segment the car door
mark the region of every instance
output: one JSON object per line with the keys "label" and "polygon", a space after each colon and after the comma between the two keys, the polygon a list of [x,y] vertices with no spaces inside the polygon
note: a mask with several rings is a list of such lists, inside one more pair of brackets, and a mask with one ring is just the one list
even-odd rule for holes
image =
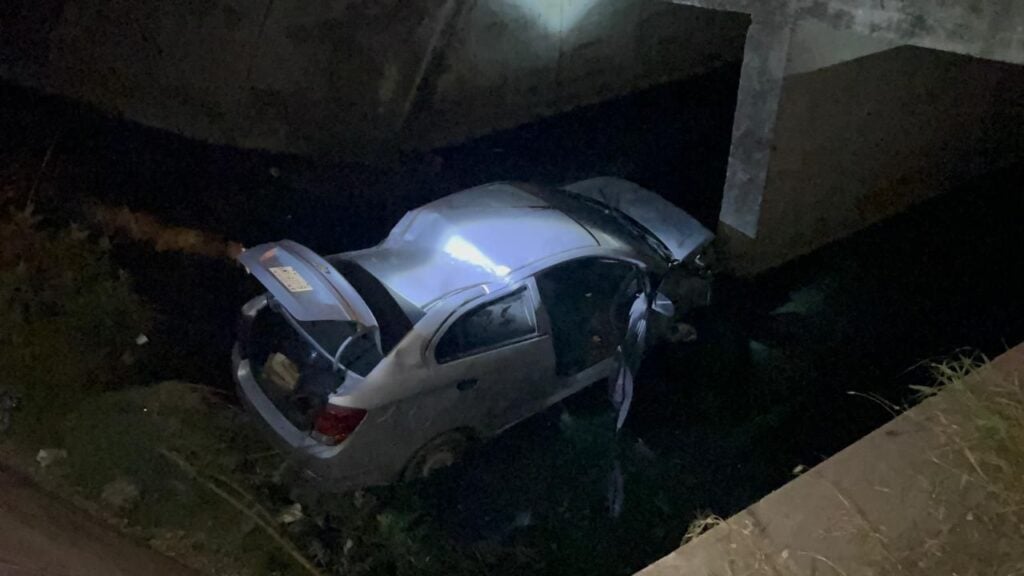
{"label": "car door", "polygon": [[557,386],[554,371],[554,355],[549,334],[538,322],[537,298],[533,282],[529,281],[515,290],[466,307],[456,312],[439,330],[428,350],[428,361],[433,362],[429,377],[433,382],[433,387],[450,388],[447,394],[455,393],[449,409],[450,428],[468,427],[487,434],[496,432],[529,416],[543,408],[543,402]]}
{"label": "car door", "polygon": [[537,274],[536,283],[542,307],[549,321],[555,360],[555,366],[563,397],[608,375],[613,367],[613,357],[625,335],[630,307],[644,286],[642,270],[632,262],[602,257],[590,257],[571,260],[551,267]]}

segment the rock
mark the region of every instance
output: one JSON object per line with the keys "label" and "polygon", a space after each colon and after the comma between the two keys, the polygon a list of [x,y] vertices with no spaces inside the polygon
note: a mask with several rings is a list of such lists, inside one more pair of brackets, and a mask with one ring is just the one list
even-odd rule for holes
{"label": "rock", "polygon": [[304,516],[301,504],[297,503],[294,503],[281,510],[277,517],[277,521],[282,524],[291,524],[303,518]]}
{"label": "rock", "polygon": [[124,512],[129,510],[136,505],[140,497],[140,491],[137,485],[129,479],[124,477],[119,477],[104,486],[101,493],[101,500],[116,512]]}
{"label": "rock", "polygon": [[39,449],[36,459],[40,466],[45,469],[54,463],[67,457],[67,451],[63,449],[49,448]]}

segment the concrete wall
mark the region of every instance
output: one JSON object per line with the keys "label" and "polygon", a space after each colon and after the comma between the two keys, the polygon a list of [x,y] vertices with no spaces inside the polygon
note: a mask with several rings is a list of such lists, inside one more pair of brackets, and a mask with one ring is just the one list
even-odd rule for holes
{"label": "concrete wall", "polygon": [[740,81],[732,144],[720,218],[720,232],[736,272],[751,274],[788,260],[856,230],[989,167],[1013,161],[1021,156],[1020,72],[1014,68],[931,52],[884,52],[899,46],[913,46],[1018,65],[1024,64],[1024,4],[1018,0],[672,0],[682,4],[752,15]]}
{"label": "concrete wall", "polygon": [[447,143],[620,94],[657,82],[688,77],[725,60],[739,60],[747,17],[643,0],[439,0],[435,2],[405,2],[398,0],[322,0],[295,2],[280,0],[80,0],[7,0],[0,9],[0,77],[85,100],[135,120],[213,142],[291,152],[309,152],[354,158],[371,156],[401,141],[424,147]]}
{"label": "concrete wall", "polygon": [[82,99],[137,121],[213,142],[280,150],[354,153],[384,140],[416,78],[414,74],[437,26],[438,11],[426,3],[409,3],[396,0],[292,2],[273,0],[166,1],[158,0],[86,0],[81,2],[13,0],[0,17],[12,33],[0,36],[0,74],[21,83]]}
{"label": "concrete wall", "polygon": [[889,39],[901,45],[913,45],[1024,65],[1024,4],[1017,0],[669,0],[677,3],[715,10],[734,11],[753,15],[756,22],[784,21],[793,24],[811,22],[822,24],[833,30]]}
{"label": "concrete wall", "polygon": [[547,114],[623,94],[666,81],[695,75],[728,61],[740,61],[749,18],[734,14],[645,0],[492,0],[477,2],[461,16],[457,35],[452,39],[431,89],[425,91],[427,113],[418,115],[412,128],[418,145],[432,145],[451,138],[466,138],[494,128],[510,127]]}
{"label": "concrete wall", "polygon": [[813,20],[827,24],[837,30],[893,39],[902,44],[908,44],[1019,64],[1024,64],[1024,3],[1016,0],[792,0],[793,17],[798,20]]}
{"label": "concrete wall", "polygon": [[749,274],[773,266],[853,232],[990,169],[1024,158],[1024,68],[1016,66],[915,47],[901,47],[785,79],[756,240],[723,226],[721,230],[732,269]]}

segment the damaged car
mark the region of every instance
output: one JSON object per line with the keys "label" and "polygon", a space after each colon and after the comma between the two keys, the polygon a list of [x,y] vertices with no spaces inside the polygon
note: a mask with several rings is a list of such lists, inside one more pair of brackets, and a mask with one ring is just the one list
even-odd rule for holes
{"label": "damaged car", "polygon": [[275,438],[329,489],[342,490],[425,477],[457,460],[468,447],[493,436],[594,383],[611,380],[620,426],[632,394],[632,377],[646,341],[682,324],[691,310],[708,304],[710,296],[709,247],[713,234],[684,211],[649,190],[624,180],[604,176],[558,188],[506,182],[492,183],[455,193],[408,212],[381,243],[369,249],[324,256],[289,240],[251,247],[238,259],[267,291],[244,305],[232,360],[242,401],[265,423]]}

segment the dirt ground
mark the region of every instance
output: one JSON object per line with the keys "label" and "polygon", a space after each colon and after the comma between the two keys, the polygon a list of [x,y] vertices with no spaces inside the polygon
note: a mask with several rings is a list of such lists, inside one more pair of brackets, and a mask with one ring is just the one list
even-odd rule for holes
{"label": "dirt ground", "polygon": [[196,574],[174,561],[127,539],[56,497],[51,497],[28,480],[8,470],[0,468],[0,576],[187,576]]}

